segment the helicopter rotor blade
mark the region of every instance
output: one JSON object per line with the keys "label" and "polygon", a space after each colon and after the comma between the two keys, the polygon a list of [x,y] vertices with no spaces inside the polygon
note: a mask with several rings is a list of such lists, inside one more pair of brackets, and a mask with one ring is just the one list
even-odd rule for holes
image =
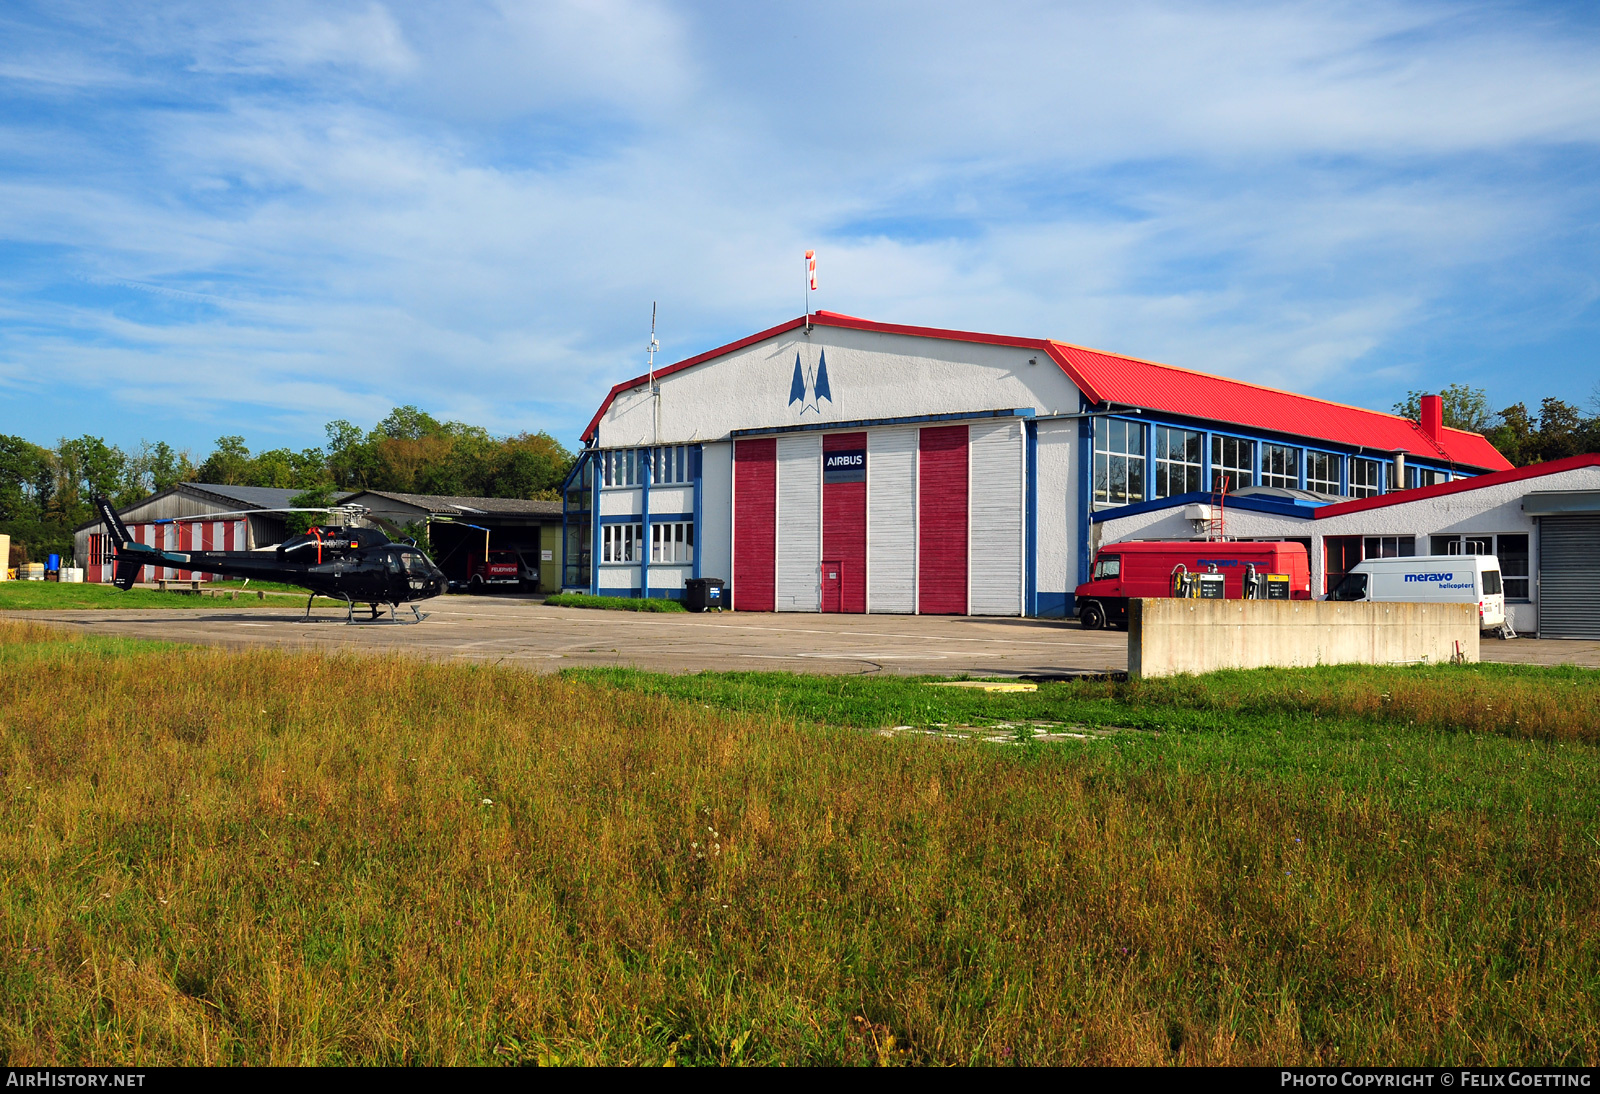
{"label": "helicopter rotor blade", "polygon": [[190,522],[203,522],[232,517],[262,514],[295,513],[333,513],[351,516],[361,516],[369,511],[366,506],[351,506],[265,508],[233,511],[174,518],[165,518],[148,522],[154,524],[168,524]]}

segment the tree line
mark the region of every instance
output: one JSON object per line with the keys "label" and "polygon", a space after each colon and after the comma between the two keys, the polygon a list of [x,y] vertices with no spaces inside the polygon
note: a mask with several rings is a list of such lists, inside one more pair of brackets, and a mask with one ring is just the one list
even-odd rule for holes
{"label": "tree line", "polygon": [[[1580,454],[1600,452],[1600,386],[1593,401],[1597,413],[1587,416],[1576,406],[1551,396],[1543,399],[1536,414],[1521,401],[1491,414],[1485,391],[1457,383],[1441,391],[1445,426],[1483,434],[1514,466],[1520,467]],[[1405,401],[1395,404],[1394,413],[1417,421],[1422,392],[1411,391]]]}
{"label": "tree line", "polygon": [[53,553],[71,555],[73,529],[92,518],[92,496],[103,493],[120,508],[181,482],[293,489],[295,505],[326,505],[340,493],[368,489],[424,494],[555,500],[575,457],[546,431],[498,437],[482,427],[438,419],[412,405],[395,409],[369,431],[342,419],[326,425],[326,445],[297,451],[282,447],[252,453],[242,435],[223,436],[204,460],[162,441],[142,443],[131,452],[89,434],[44,448],[19,437],[0,434],[0,532],[12,536],[12,566]]}
{"label": "tree line", "polygon": [[[241,435],[223,436],[203,461],[162,441],[142,443],[131,453],[88,434],[46,449],[20,437],[0,435],[0,532],[13,538],[13,564],[50,553],[71,554],[72,530],[92,517],[92,496],[102,492],[121,507],[183,481],[294,489],[296,505],[325,505],[341,492],[370,489],[411,493],[553,500],[575,457],[546,431],[498,438],[482,427],[437,419],[414,406],[396,408],[369,432],[343,419],[327,424],[325,446],[294,451],[283,447],[252,453]],[[1545,398],[1534,413],[1522,401],[1492,413],[1484,390],[1456,383],[1442,391],[1445,425],[1483,434],[1516,467],[1600,450],[1600,412],[1590,415],[1558,398]],[[1412,392],[1393,411],[1416,420],[1422,392]]]}

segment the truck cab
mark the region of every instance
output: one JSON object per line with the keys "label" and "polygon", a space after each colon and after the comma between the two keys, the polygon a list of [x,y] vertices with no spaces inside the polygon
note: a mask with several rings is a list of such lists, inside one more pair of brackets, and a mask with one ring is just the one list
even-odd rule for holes
{"label": "truck cab", "polygon": [[[1095,556],[1089,581],[1076,587],[1074,612],[1084,629],[1127,626],[1129,600],[1137,598],[1169,598],[1192,588],[1190,595],[1227,599],[1268,598],[1311,599],[1309,556],[1304,544],[1291,541],[1126,541],[1103,546]],[[1180,579],[1197,574],[1202,580],[1191,585]]]}

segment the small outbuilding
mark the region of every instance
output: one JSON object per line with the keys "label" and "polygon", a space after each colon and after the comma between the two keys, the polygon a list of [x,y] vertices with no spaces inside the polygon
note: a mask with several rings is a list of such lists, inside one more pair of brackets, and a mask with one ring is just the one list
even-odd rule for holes
{"label": "small outbuilding", "polygon": [[368,518],[386,525],[392,535],[411,530],[451,581],[464,584],[470,560],[492,550],[513,550],[526,566],[538,569],[537,590],[545,593],[560,590],[559,557],[563,506],[557,501],[411,494],[402,492],[367,490],[343,496],[339,503],[363,506],[369,510]]}
{"label": "small outbuilding", "polygon": [[[299,490],[187,482],[175,484],[117,512],[134,540],[160,549],[177,551],[250,550],[283,542],[288,533],[282,512],[241,513],[246,510],[285,510]],[[86,582],[109,583],[112,579],[111,545],[102,521],[97,518],[75,529],[74,549]],[[210,575],[169,568],[144,567],[137,580],[143,582],[159,580],[211,580]],[[185,519],[180,523],[169,523],[176,518],[201,518],[214,515],[214,520]]]}
{"label": "small outbuilding", "polygon": [[1363,559],[1414,556],[1497,555],[1501,565],[1508,618],[1518,633],[1543,637],[1600,639],[1600,454],[1588,454],[1381,495],[1347,500],[1320,497],[1245,493],[1220,499],[1214,494],[1194,492],[1094,512],[1092,542],[1099,550],[1121,541],[1206,539],[1219,529],[1230,540],[1299,540],[1309,548],[1313,595],[1320,598]]}

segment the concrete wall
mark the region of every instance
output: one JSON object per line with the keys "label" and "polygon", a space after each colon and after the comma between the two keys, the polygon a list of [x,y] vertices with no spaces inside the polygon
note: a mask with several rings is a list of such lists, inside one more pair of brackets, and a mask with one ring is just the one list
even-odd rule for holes
{"label": "concrete wall", "polygon": [[1129,605],[1129,672],[1134,678],[1264,667],[1300,667],[1324,664],[1394,664],[1451,661],[1458,648],[1466,661],[1479,660],[1479,633],[1475,604],[1345,603],[1322,601],[1217,601],[1174,599],[1137,599]]}

